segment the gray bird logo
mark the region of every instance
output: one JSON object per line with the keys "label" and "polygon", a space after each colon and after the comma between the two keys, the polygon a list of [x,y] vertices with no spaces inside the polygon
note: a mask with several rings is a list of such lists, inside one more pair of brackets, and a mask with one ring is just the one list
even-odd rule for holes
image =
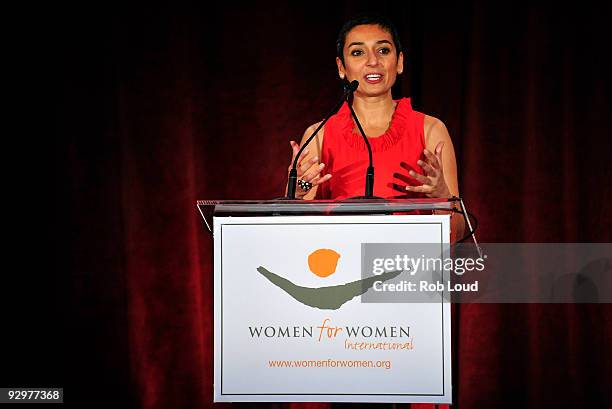
{"label": "gray bird logo", "polygon": [[398,276],[402,271],[396,271],[388,272],[375,276],[339,285],[314,288],[300,286],[295,284],[289,280],[269,271],[260,265],[256,270],[272,283],[280,288],[296,300],[301,303],[308,306],[325,310],[337,310],[344,304],[355,297],[363,294],[371,288],[376,281],[384,282],[392,279]]}

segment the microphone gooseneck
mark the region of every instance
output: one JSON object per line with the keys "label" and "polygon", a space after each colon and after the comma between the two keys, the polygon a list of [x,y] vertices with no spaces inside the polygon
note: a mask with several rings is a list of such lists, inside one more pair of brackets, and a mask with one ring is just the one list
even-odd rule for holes
{"label": "microphone gooseneck", "polygon": [[286,199],[295,200],[295,196],[297,181],[297,164],[303,151],[306,147],[330,118],[330,117],[336,113],[341,106],[359,86],[359,82],[356,80],[344,85],[344,92],[341,99],[339,101],[333,108],[312,134],[301,147],[296,156],[289,174]]}
{"label": "microphone gooseneck", "polygon": [[[364,131],[352,106],[352,101],[349,100],[347,95],[347,102],[352,115],[361,134],[367,147],[369,159],[369,165],[366,171],[365,186],[365,193],[363,198],[367,199],[371,199],[375,198],[373,194],[374,180],[374,171],[372,154],[372,150],[368,139]],[[352,82],[359,84],[356,80]]]}

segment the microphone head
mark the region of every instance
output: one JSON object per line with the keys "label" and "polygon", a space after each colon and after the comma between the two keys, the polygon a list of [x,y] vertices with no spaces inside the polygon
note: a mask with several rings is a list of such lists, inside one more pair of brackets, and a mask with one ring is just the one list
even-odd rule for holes
{"label": "microphone head", "polygon": [[346,94],[347,93],[352,93],[358,88],[359,84],[360,83],[356,80],[354,80],[349,83],[348,81],[345,81],[343,85]]}

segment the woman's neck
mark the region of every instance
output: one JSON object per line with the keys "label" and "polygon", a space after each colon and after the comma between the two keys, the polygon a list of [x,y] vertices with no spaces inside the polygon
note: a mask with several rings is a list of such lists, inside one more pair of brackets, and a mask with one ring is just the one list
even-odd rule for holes
{"label": "woman's neck", "polygon": [[355,96],[353,102],[353,108],[360,121],[364,127],[372,127],[388,126],[392,118],[395,108],[396,103],[393,100],[390,94],[384,96],[368,97],[362,98]]}

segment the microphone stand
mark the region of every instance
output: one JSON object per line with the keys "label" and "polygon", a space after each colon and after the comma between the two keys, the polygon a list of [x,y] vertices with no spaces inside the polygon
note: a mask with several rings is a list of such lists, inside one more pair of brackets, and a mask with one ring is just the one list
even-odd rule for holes
{"label": "microphone stand", "polygon": [[352,115],[361,134],[368,150],[369,161],[369,165],[366,171],[365,195],[361,197],[355,197],[350,199],[384,199],[373,195],[374,179],[374,169],[373,164],[372,151],[371,146],[367,137],[364,131],[352,106],[352,104],[347,95],[347,102]]}
{"label": "microphone stand", "polygon": [[282,199],[291,200],[295,200],[295,196],[297,181],[297,164],[301,154],[306,147],[330,118],[336,113],[344,102],[357,88],[359,83],[355,80],[345,86],[345,90],[340,100],[333,108],[312,134],[301,147],[296,156],[289,174],[287,192],[287,196]]}

